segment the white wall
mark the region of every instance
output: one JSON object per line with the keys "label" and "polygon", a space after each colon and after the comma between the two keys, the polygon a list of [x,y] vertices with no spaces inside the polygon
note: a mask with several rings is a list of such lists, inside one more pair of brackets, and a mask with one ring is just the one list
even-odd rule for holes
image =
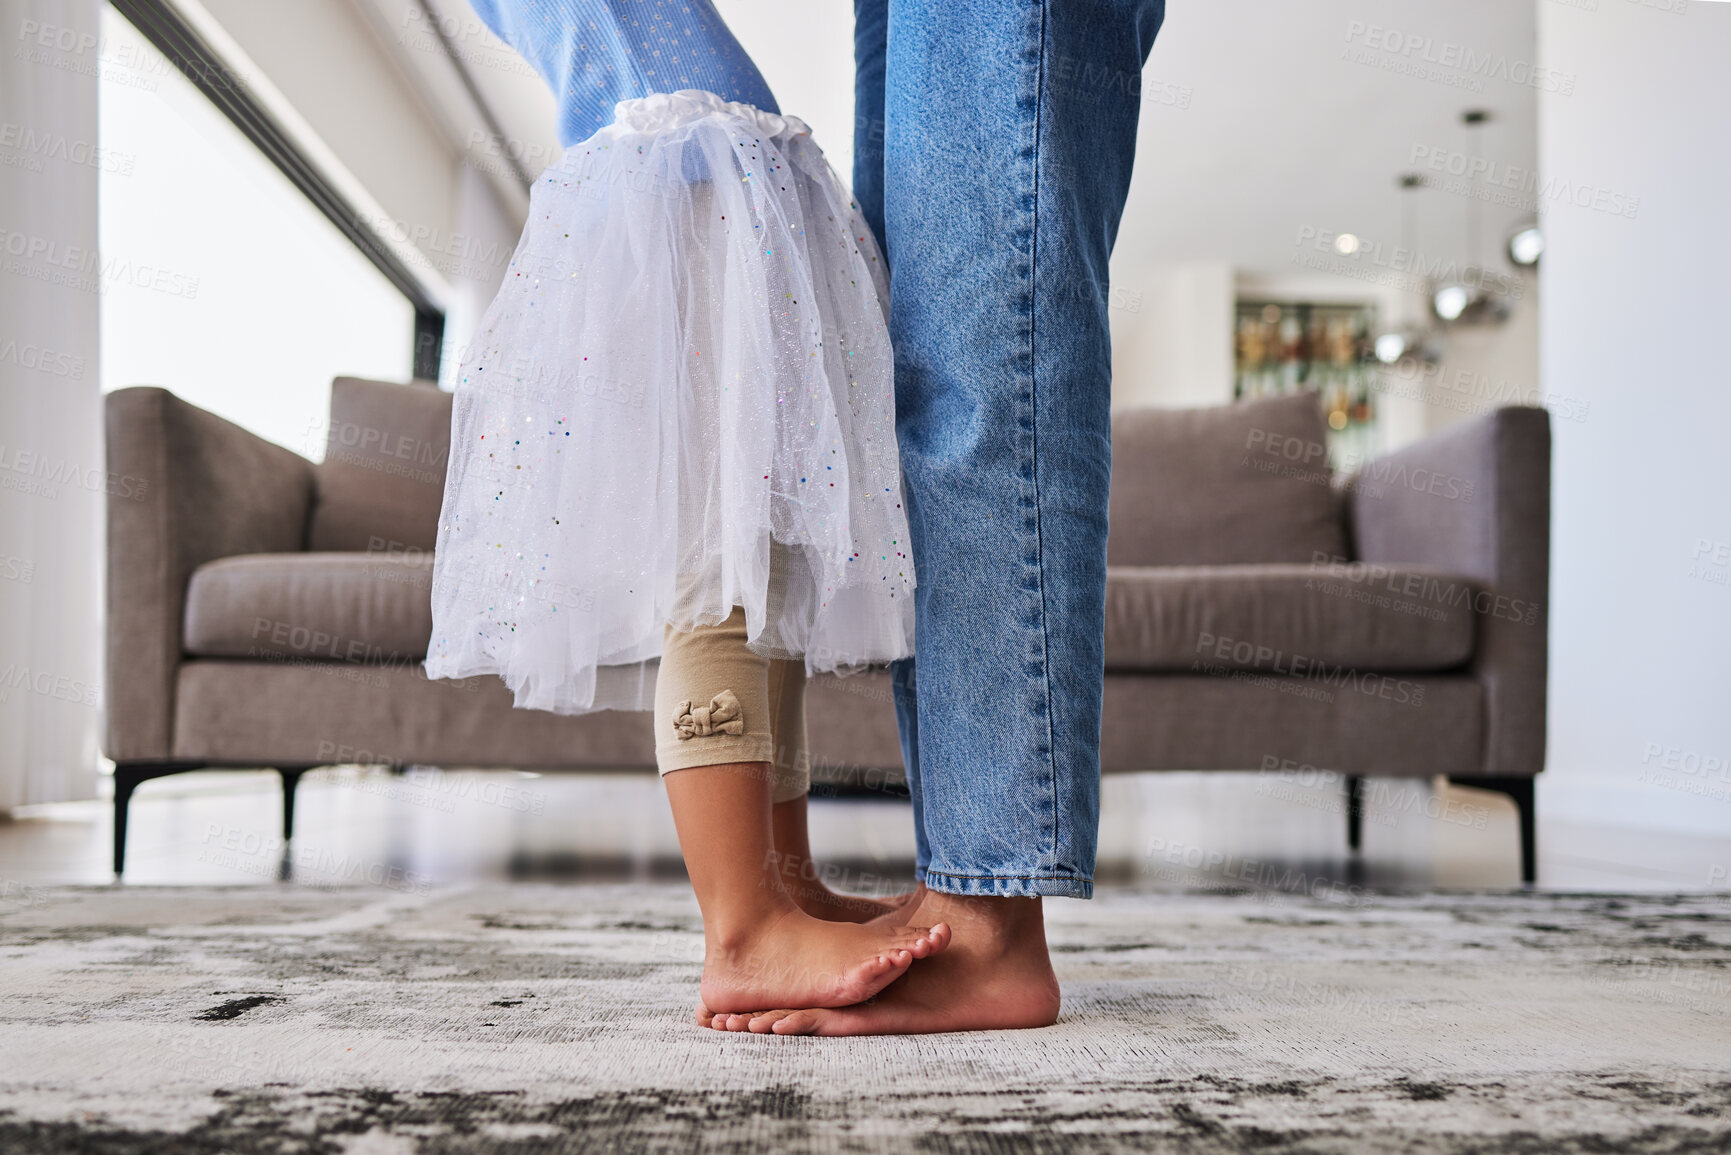
{"label": "white wall", "polygon": [[1546,65],[1574,70],[1581,78],[1572,96],[1545,94],[1541,104],[1541,170],[1585,188],[1619,186],[1641,199],[1634,219],[1554,201],[1549,213],[1540,361],[1546,389],[1590,401],[1586,421],[1556,423],[1550,743],[1549,772],[1541,781],[1541,812],[1553,817],[1723,832],[1731,823],[1731,563],[1731,360],[1726,356],[1731,300],[1731,152],[1726,149],[1726,114],[1731,108],[1731,4],[1692,2],[1681,12],[1605,0],[1594,11],[1541,3],[1541,53]]}
{"label": "white wall", "polygon": [[852,137],[854,126],[853,7],[847,0],[820,0],[814,3],[764,3],[760,0],[716,0],[716,8],[763,74],[783,112],[804,119],[812,128],[813,136],[844,181],[852,184]]}
{"label": "white wall", "polygon": [[1153,265],[1134,272],[1114,272],[1109,310],[1113,341],[1113,408],[1210,406],[1231,403],[1233,393],[1235,300],[1234,273],[1224,261]]}

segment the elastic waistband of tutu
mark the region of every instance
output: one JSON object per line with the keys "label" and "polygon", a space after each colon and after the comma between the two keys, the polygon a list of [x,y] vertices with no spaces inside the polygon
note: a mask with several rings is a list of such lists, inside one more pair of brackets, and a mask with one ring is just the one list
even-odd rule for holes
{"label": "elastic waistband of tutu", "polygon": [[638,132],[661,132],[680,128],[713,116],[743,121],[765,135],[773,137],[792,136],[810,133],[809,126],[799,118],[767,112],[747,103],[725,101],[713,92],[689,89],[670,93],[660,93],[618,102],[615,107],[615,127]]}

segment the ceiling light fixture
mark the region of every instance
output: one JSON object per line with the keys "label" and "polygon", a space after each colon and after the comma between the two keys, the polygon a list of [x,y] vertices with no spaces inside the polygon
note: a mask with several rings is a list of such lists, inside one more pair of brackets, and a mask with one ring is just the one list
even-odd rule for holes
{"label": "ceiling light fixture", "polygon": [[1511,262],[1518,267],[1529,268],[1537,266],[1545,248],[1544,235],[1537,222],[1520,227],[1510,236],[1507,245],[1507,254]]}
{"label": "ceiling light fixture", "polygon": [[1452,322],[1460,319],[1472,300],[1472,292],[1467,286],[1456,283],[1449,283],[1438,286],[1434,291],[1432,302],[1434,311],[1440,319]]}
{"label": "ceiling light fixture", "polygon": [[[1378,335],[1373,343],[1373,352],[1378,361],[1385,365],[1394,366],[1404,362],[1431,365],[1441,361],[1442,344],[1433,326],[1403,319],[1400,323]],[[1402,246],[1407,253],[1417,253],[1416,194],[1426,184],[1421,174],[1407,173],[1398,178],[1398,186],[1403,192],[1402,215]],[[1404,291],[1401,295],[1401,313],[1408,314],[1408,296]]]}
{"label": "ceiling light fixture", "polygon": [[[1506,276],[1491,273],[1482,266],[1469,266],[1432,284],[1430,290],[1432,312],[1436,318],[1447,324],[1499,324],[1507,320],[1512,310],[1505,294],[1491,292],[1490,286],[1508,280]],[[1476,171],[1472,177],[1472,193],[1466,213],[1467,251],[1470,259],[1477,259],[1480,253],[1482,230],[1482,199],[1479,195],[1479,178]],[[1483,109],[1469,109],[1460,117],[1468,132],[1469,140],[1477,138],[1479,129],[1492,120],[1492,113]],[[1482,154],[1482,149],[1469,147],[1468,152]]]}

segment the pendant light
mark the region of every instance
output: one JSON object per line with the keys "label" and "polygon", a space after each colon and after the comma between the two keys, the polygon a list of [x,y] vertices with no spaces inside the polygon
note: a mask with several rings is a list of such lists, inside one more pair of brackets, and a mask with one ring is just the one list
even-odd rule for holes
{"label": "pendant light", "polygon": [[[1491,292],[1487,286],[1494,278],[1482,265],[1469,265],[1456,274],[1436,281],[1430,288],[1431,307],[1436,319],[1451,325],[1499,324],[1507,320],[1511,309],[1505,295]],[[1474,171],[1466,216],[1467,252],[1470,259],[1476,259],[1480,251],[1482,227],[1482,198],[1478,195],[1479,175]],[[1480,129],[1493,118],[1489,110],[1473,109],[1462,113],[1462,123],[1466,126],[1470,156]]]}
{"label": "pendant light", "polygon": [[[1402,292],[1400,309],[1401,315],[1396,325],[1385,330],[1373,341],[1373,352],[1379,362],[1392,366],[1404,361],[1427,365],[1434,365],[1441,360],[1441,343],[1435,330],[1429,326],[1418,323],[1411,318],[1407,294]],[[1397,183],[1402,192],[1402,246],[1408,254],[1415,254],[1417,241],[1417,195],[1426,183],[1420,174],[1408,173],[1399,177]]]}

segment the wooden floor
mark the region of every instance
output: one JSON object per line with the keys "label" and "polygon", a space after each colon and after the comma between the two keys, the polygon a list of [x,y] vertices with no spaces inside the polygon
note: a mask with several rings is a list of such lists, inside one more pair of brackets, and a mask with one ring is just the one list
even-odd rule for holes
{"label": "wooden floor", "polygon": [[[681,875],[677,844],[658,779],[649,774],[560,775],[412,770],[404,777],[351,767],[313,772],[300,783],[295,843],[281,846],[279,781],[274,773],[205,771],[147,782],[133,798],[126,882],[143,884],[296,883],[411,888],[466,881],[652,879]],[[1515,810],[1507,798],[1439,783],[1372,779],[1361,857],[1346,852],[1343,792],[1338,781],[1308,783],[1255,774],[1150,774],[1107,778],[1102,805],[1100,879],[1155,888],[1246,888],[1348,894],[1354,887],[1405,890],[1507,888],[1519,884]],[[1547,821],[1540,792],[1540,887],[1576,891],[1730,891],[1731,837],[1711,838]],[[99,800],[28,808],[0,825],[0,888],[109,882],[110,805]],[[840,889],[900,890],[912,875],[911,811],[905,800],[847,800],[813,802],[814,843]]]}

